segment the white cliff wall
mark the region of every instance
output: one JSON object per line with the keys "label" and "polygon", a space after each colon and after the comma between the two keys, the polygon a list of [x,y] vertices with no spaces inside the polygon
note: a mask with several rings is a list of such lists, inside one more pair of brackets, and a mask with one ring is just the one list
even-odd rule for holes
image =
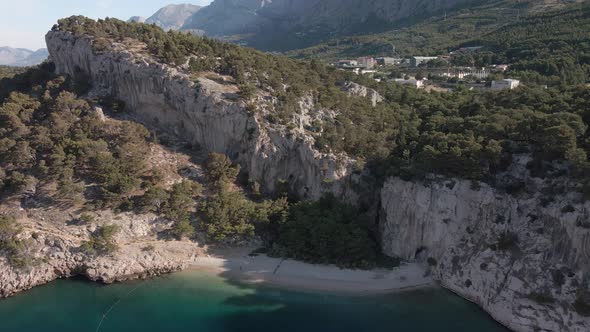
{"label": "white cliff wall", "polygon": [[[503,324],[517,331],[590,331],[590,319],[579,316],[572,307],[577,292],[587,286],[584,279],[590,271],[590,229],[581,226],[590,224],[590,204],[574,203],[574,197],[563,195],[544,207],[539,196],[519,198],[499,192],[484,184],[474,190],[470,181],[454,180],[426,184],[408,182],[393,178],[387,181],[381,192],[380,228],[383,249],[386,254],[412,260],[428,261],[432,266],[432,272],[444,286],[477,303]],[[143,121],[174,133],[210,151],[224,153],[240,163],[252,180],[259,182],[264,189],[271,191],[279,180],[288,180],[293,190],[305,198],[318,198],[324,192],[331,192],[350,201],[357,201],[358,195],[350,189],[361,182],[351,172],[352,159],[317,152],[313,147],[313,139],[300,131],[288,132],[283,128],[271,126],[256,115],[248,114],[245,103],[231,97],[232,89],[202,77],[197,87],[185,74],[154,61],[149,57],[123,50],[94,54],[89,38],[76,38],[67,32],[50,32],[46,37],[49,51],[59,73],[74,75],[78,70],[89,75],[95,95],[112,95],[126,103],[128,109]],[[503,234],[512,234],[518,238],[514,246],[498,246]],[[312,104],[303,102],[301,116],[317,113]],[[549,303],[539,303],[534,294],[545,294],[554,300]],[[572,205],[574,212],[563,212],[566,205]]]}
{"label": "white cliff wall", "polygon": [[[301,197],[311,199],[318,198],[325,192],[331,192],[350,201],[354,201],[357,195],[350,188],[352,161],[347,158],[319,152],[313,148],[313,139],[300,132],[287,133],[285,128],[272,127],[247,112],[245,102],[235,99],[235,86],[225,86],[203,77],[199,78],[199,83],[192,82],[189,76],[175,69],[156,62],[148,56],[123,50],[111,51],[99,55],[93,52],[91,39],[87,37],[75,37],[67,32],[49,32],[46,37],[48,48],[56,67],[57,73],[75,75],[78,71],[88,75],[93,87],[92,93],[104,96],[111,95],[125,102],[128,109],[144,122],[174,133],[191,142],[199,145],[208,151],[223,153],[238,161],[247,172],[251,180],[259,182],[264,190],[273,191],[278,181],[287,180],[293,190]],[[302,113],[311,111],[302,109]]]}
{"label": "white cliff wall", "polygon": [[[590,272],[590,229],[582,225],[590,221],[590,202],[575,204],[574,195],[557,197],[544,208],[539,195],[520,199],[498,191],[482,183],[479,188],[472,188],[472,182],[463,180],[448,180],[428,184],[408,182],[393,177],[387,181],[382,191],[381,235],[383,249],[386,254],[410,260],[419,260],[431,263],[434,276],[446,287],[481,306],[500,322],[516,331],[590,331],[590,318],[579,316],[572,307],[578,290],[588,288],[584,283]],[[507,233],[516,236],[514,246],[508,241],[501,243]],[[539,293],[551,299],[548,303],[539,303]]]}

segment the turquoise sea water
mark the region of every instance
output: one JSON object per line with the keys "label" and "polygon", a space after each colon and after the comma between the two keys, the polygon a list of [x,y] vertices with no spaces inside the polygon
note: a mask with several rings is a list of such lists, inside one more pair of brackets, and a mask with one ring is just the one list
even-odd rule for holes
{"label": "turquoise sea water", "polygon": [[507,331],[492,320],[476,306],[442,289],[430,289],[397,294],[373,296],[343,296],[297,292],[264,287],[254,287],[238,285],[207,274],[191,271],[150,280],[104,286],[81,280],[60,280],[0,302],[0,331],[29,332],[77,332],[182,331],[207,332],[236,331],[300,331],[305,332],[352,331],[420,332],[425,331],[448,332],[468,331],[487,332]]}

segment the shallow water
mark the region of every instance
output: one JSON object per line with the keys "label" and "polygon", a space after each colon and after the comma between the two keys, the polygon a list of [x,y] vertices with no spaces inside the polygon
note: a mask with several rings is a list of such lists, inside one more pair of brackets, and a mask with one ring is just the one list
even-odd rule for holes
{"label": "shallow water", "polygon": [[190,271],[150,280],[104,286],[81,280],[60,280],[0,302],[0,331],[33,332],[162,331],[192,331],[207,332],[230,331],[339,331],[361,331],[418,332],[427,331],[448,332],[469,331],[486,332],[507,331],[492,320],[476,306],[443,289],[428,289],[397,294],[370,296],[344,296],[298,292],[265,287],[257,287],[238,285],[206,273]]}

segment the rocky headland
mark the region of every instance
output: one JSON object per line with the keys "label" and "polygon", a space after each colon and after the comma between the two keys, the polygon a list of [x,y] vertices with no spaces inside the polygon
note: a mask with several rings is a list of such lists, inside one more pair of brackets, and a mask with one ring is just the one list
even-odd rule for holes
{"label": "rocky headland", "polygon": [[[312,120],[332,116],[331,111],[316,106],[311,99],[302,98],[294,128],[268,124],[263,116],[272,111],[273,97],[260,92],[255,98],[259,103],[254,113],[243,100],[236,98],[237,86],[216,74],[193,77],[178,67],[171,67],[158,62],[145,51],[145,45],[119,43],[107,52],[96,52],[92,47],[93,39],[87,36],[77,37],[68,32],[51,31],[46,38],[50,54],[58,73],[74,76],[84,74],[93,84],[91,96],[112,96],[123,101],[134,119],[210,151],[226,154],[242,166],[251,180],[259,183],[265,192],[271,192],[283,180],[303,199],[316,199],[329,192],[349,202],[376,197],[374,204],[382,248],[385,254],[421,263],[429,268],[432,275],[441,285],[478,304],[498,321],[517,332],[566,331],[581,332],[590,330],[590,318],[580,313],[576,304],[588,297],[588,278],[590,271],[590,204],[575,193],[546,194],[546,190],[565,178],[546,182],[532,176],[526,169],[526,155],[516,157],[514,164],[501,178],[519,178],[527,189],[510,193],[483,183],[434,176],[427,181],[413,182],[391,177],[380,187],[367,184],[355,168],[355,160],[346,155],[321,152],[314,148],[314,139],[305,133],[304,126]],[[120,234],[121,251],[111,257],[90,258],[75,252],[80,240],[88,236],[93,226],[82,226],[56,234],[60,227],[46,231],[38,216],[30,213],[25,217],[28,232],[43,259],[41,265],[26,273],[16,272],[1,260],[0,294],[7,296],[57,278],[80,274],[94,280],[109,282],[152,275],[182,269],[201,253],[194,243],[159,241],[152,217],[116,217],[106,212],[96,217],[100,222],[119,223],[125,231]],[[380,96],[357,85],[349,84],[342,88],[352,94],[368,97],[366,103],[380,103]]]}

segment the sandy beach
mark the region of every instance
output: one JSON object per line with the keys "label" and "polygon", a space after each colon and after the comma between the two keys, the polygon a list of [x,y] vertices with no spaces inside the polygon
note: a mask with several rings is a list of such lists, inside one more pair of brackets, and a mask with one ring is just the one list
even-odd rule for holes
{"label": "sandy beach", "polygon": [[434,285],[433,279],[427,276],[425,268],[418,264],[403,264],[399,267],[392,270],[378,269],[368,271],[343,269],[332,265],[316,265],[278,258],[272,258],[265,255],[249,256],[250,250],[240,250],[222,251],[197,258],[190,268],[195,270],[208,271],[234,281],[249,283],[262,283],[272,286],[303,290],[359,294],[370,294],[395,292],[425,287]]}

